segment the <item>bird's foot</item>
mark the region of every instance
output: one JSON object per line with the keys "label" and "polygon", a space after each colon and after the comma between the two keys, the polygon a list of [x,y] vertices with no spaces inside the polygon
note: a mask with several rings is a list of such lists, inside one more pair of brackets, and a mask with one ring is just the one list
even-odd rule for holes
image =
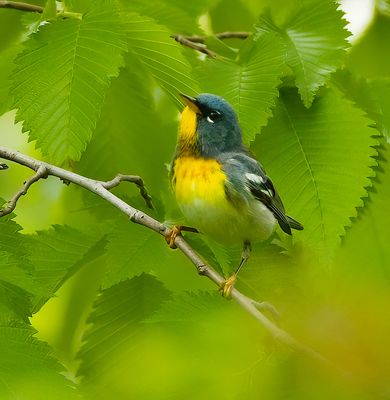
{"label": "bird's foot", "polygon": [[233,274],[223,282],[222,283],[219,290],[221,291],[223,297],[227,298],[229,297],[232,290],[237,279],[237,275],[235,274]]}
{"label": "bird's foot", "polygon": [[178,247],[175,244],[175,240],[177,236],[181,236],[181,232],[184,231],[196,233],[200,233],[199,232],[196,228],[185,226],[181,226],[175,225],[169,232],[165,237],[167,243],[170,248],[175,249]]}
{"label": "bird's foot", "polygon": [[182,230],[180,226],[177,226],[175,225],[166,236],[165,238],[168,245],[171,249],[176,249],[177,247],[175,244],[175,240],[178,235],[181,235],[181,230]]}

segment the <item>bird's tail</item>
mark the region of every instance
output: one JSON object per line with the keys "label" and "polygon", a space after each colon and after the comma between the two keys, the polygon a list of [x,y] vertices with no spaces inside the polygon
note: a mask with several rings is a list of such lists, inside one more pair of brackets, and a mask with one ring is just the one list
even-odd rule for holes
{"label": "bird's tail", "polygon": [[290,227],[296,230],[303,230],[304,228],[302,224],[291,217],[286,215],[288,223]]}

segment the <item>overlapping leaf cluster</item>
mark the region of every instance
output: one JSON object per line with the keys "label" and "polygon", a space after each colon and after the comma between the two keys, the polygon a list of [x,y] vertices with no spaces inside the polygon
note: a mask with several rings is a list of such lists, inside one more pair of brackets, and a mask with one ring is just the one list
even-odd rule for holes
{"label": "overlapping leaf cluster", "polygon": [[[154,198],[156,218],[178,222],[181,217],[171,197],[166,169],[175,145],[180,92],[192,95],[205,91],[224,96],[237,111],[246,143],[261,161],[277,187],[289,214],[303,223],[305,230],[288,239],[278,231],[269,243],[258,245],[239,282],[240,288],[255,297],[261,295],[292,312],[319,288],[310,279],[331,267],[348,276],[347,260],[352,253],[363,277],[363,261],[374,260],[379,276],[388,280],[389,250],[382,238],[389,234],[388,225],[381,218],[386,196],[383,181],[388,182],[388,168],[383,156],[387,151],[390,126],[389,70],[370,67],[364,59],[367,46],[376,39],[386,17],[380,13],[361,43],[353,47],[349,56],[344,16],[332,0],[273,1],[251,2],[226,0],[172,1],[62,0],[62,10],[75,13],[70,19],[55,14],[55,2],[48,0],[44,15],[25,18],[8,10],[0,10],[0,34],[4,39],[0,44],[0,113],[16,108],[16,118],[46,160],[72,168],[79,173],[102,180],[109,179],[119,172],[142,175]],[[258,398],[260,393],[279,393],[272,388],[272,376],[250,366],[266,360],[264,353],[272,353],[253,333],[252,325],[236,316],[233,306],[223,301],[185,265],[190,263],[180,255],[169,251],[158,236],[131,224],[102,201],[69,186],[64,195],[65,221],[74,226],[60,225],[33,235],[25,235],[12,217],[0,219],[0,398],[31,398],[45,392],[45,398],[81,398],[75,384],[65,378],[48,345],[34,338],[29,319],[81,268],[90,272],[89,280],[98,281],[99,293],[91,292],[78,316],[90,313],[80,349],[79,386],[85,398],[246,398]],[[216,268],[228,274],[238,261],[240,248],[227,249],[200,237],[192,239],[193,246]],[[176,366],[189,360],[188,341],[204,347],[203,358],[210,357],[223,376],[235,376],[230,385],[216,384],[219,376],[212,372],[206,376],[194,357],[188,370]],[[171,37],[172,33],[205,35],[205,43],[219,55],[211,60],[177,44]],[[250,32],[246,40],[219,41],[212,34],[235,29]],[[214,347],[203,337],[205,321],[216,329],[231,316],[233,323],[213,337]],[[262,350],[241,352],[230,347],[241,335]],[[356,256],[365,246],[364,236],[367,229],[382,240],[372,241],[368,258]],[[138,208],[144,207],[128,187],[121,186],[116,192]],[[268,367],[281,377],[285,367],[301,370],[284,359]],[[291,398],[313,398],[309,390],[296,388]],[[238,378],[230,362],[233,354],[241,370],[251,370]],[[164,357],[176,357],[175,367],[166,368]],[[368,198],[368,190],[374,183],[379,193]],[[320,399],[335,395],[328,386]],[[387,171],[375,179],[378,164]],[[63,330],[76,336],[73,325]],[[253,373],[264,386],[249,378]],[[163,347],[150,345],[161,340]],[[149,386],[149,372],[155,381]],[[339,247],[347,229],[349,234]],[[351,58],[358,67],[351,68]]]}

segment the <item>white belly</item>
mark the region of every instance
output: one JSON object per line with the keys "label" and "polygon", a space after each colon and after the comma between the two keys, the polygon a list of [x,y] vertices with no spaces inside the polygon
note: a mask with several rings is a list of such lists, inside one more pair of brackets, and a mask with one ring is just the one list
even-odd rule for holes
{"label": "white belly", "polygon": [[238,210],[229,204],[229,207],[222,207],[208,203],[200,199],[196,198],[190,203],[180,204],[183,213],[186,217],[190,225],[196,228],[213,239],[223,244],[237,244],[247,240],[255,242],[267,239],[272,233],[275,227],[276,220],[271,211],[263,204],[256,200],[252,202],[246,207]]}

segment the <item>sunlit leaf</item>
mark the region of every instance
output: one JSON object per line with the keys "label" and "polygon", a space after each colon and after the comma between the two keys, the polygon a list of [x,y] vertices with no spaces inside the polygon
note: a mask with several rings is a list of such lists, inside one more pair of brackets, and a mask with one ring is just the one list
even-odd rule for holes
{"label": "sunlit leaf", "polygon": [[109,0],[104,0],[94,5],[81,19],[64,19],[43,26],[25,43],[25,49],[16,59],[17,66],[12,75],[13,80],[12,91],[15,106],[18,110],[17,121],[23,121],[23,131],[30,131],[29,140],[37,140],[37,145],[53,162],[62,163],[68,159],[77,160],[90,140],[98,118],[111,77],[116,76],[122,63],[122,54],[126,48],[121,27],[121,21],[113,3]]}
{"label": "sunlit leaf", "polygon": [[[329,77],[340,65],[343,59],[345,50],[348,46],[346,39],[349,34],[344,28],[347,22],[342,19],[342,12],[337,9],[337,4],[330,0],[319,1],[315,0],[303,0],[298,7],[290,8],[290,14],[277,26],[269,15],[262,16],[256,26],[256,30],[261,34],[265,31],[277,32],[283,40],[286,53],[286,62],[291,68],[295,76],[295,81],[303,102],[306,107],[310,106],[319,87],[323,85]],[[280,12],[283,13],[283,7]]]}
{"label": "sunlit leaf", "polygon": [[175,99],[179,105],[178,95],[180,92],[192,95],[199,91],[196,81],[193,79],[190,64],[182,54],[180,50],[180,45],[170,37],[171,33],[163,26],[157,23],[151,18],[138,15],[134,13],[128,13],[125,18],[126,21],[125,26],[128,42],[129,50],[135,54],[166,92]]}
{"label": "sunlit leaf", "polygon": [[266,123],[271,114],[271,110],[278,95],[277,87],[280,82],[283,65],[283,55],[278,36],[272,33],[265,33],[252,43],[251,38],[249,44],[240,51],[238,62],[215,60],[210,60],[199,68],[200,81],[203,91],[220,95],[230,102],[237,112],[246,142],[250,142]]}
{"label": "sunlit leaf", "polygon": [[[127,58],[128,68],[121,71],[119,78],[113,80],[112,86],[109,90],[95,134],[78,166],[78,172],[103,180],[111,179],[118,173],[142,176],[149,190],[153,193],[166,186],[163,178],[169,176],[163,163],[170,162],[175,145],[177,127],[173,125],[171,133],[165,129],[165,120],[156,110],[147,76],[147,72],[137,59],[132,56]],[[128,188],[135,193],[136,188]],[[121,185],[129,185],[127,182]]]}
{"label": "sunlit leaf", "polygon": [[355,108],[336,91],[327,91],[313,103],[312,107],[308,110],[299,102],[293,90],[284,91],[273,118],[256,141],[253,147],[271,177],[285,204],[287,213],[301,222],[305,228],[303,232],[294,232],[295,241],[313,247],[325,261],[330,260],[344,232],[344,227],[350,225],[350,218],[357,215],[356,207],[363,206],[362,197],[367,196],[366,188],[372,184],[369,178],[375,175],[372,167],[377,164],[373,157],[377,153],[372,147],[378,143],[372,137],[375,131],[367,126],[372,122],[364,116],[362,111]]}
{"label": "sunlit leaf", "polygon": [[147,1],[143,0],[133,0],[129,2],[125,0],[121,2],[124,9],[135,12],[153,19],[158,23],[166,27],[174,33],[192,35],[197,34],[201,34],[202,32],[196,20],[179,5],[175,5],[171,0],[151,0]]}

